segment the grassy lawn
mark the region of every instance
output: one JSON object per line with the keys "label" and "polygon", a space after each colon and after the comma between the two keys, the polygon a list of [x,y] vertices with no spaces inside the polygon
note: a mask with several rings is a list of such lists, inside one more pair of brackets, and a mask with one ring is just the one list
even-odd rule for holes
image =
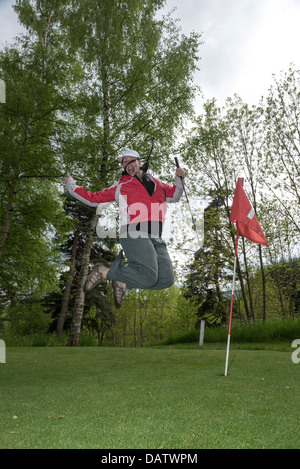
{"label": "grassy lawn", "polygon": [[9,348],[7,350],[7,364],[0,364],[0,448],[64,448],[139,449],[264,448],[299,448],[300,364],[296,365],[291,360],[291,351],[249,350],[230,350],[229,375],[224,378],[225,349],[191,349],[151,348],[133,349],[84,347],[80,348],[55,347],[51,348]]}

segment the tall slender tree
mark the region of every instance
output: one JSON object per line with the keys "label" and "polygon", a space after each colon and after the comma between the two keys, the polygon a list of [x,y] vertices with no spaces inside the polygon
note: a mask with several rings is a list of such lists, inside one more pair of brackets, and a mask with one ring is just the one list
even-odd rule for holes
{"label": "tall slender tree", "polygon": [[[232,256],[232,260],[234,255],[235,239],[233,227],[229,220],[231,205],[237,178],[242,167],[242,160],[232,153],[231,149],[230,134],[230,128],[220,109],[217,107],[215,99],[205,103],[203,115],[197,118],[195,127],[187,138],[185,148],[185,161],[192,167],[201,168],[200,173],[196,176],[199,183],[196,190],[199,196],[206,200],[211,193],[217,194],[220,201],[227,221],[226,226],[223,231],[223,249],[227,250],[230,245]],[[239,258],[237,260],[237,270],[247,318],[249,320],[251,316],[248,303],[244,282],[244,278],[241,264]]]}
{"label": "tall slender tree", "polygon": [[[158,142],[152,163],[155,168],[161,167],[161,154],[171,145],[176,129],[183,118],[192,112],[192,101],[195,91],[192,81],[193,72],[196,68],[197,52],[199,45],[199,35],[193,34],[189,37],[180,37],[174,21],[170,19],[158,20],[155,16],[158,10],[165,2],[161,0],[136,0],[131,2],[100,0],[76,0],[64,23],[71,41],[78,49],[78,53],[84,62],[87,81],[84,95],[90,112],[94,121],[94,135],[99,148],[92,156],[94,173],[90,180],[92,189],[103,188],[112,182],[116,176],[118,169],[116,162],[119,151],[127,145],[137,147],[142,155],[149,151],[150,141],[149,136]],[[91,220],[81,266],[81,272],[69,341],[69,345],[78,345],[84,305],[84,297],[83,288],[88,272],[91,249],[95,236],[95,227],[97,223],[97,214]],[[86,118],[90,122],[91,116],[87,114]]]}
{"label": "tall slender tree", "polygon": [[279,78],[275,77],[263,106],[266,131],[264,139],[265,145],[265,161],[263,178],[270,192],[279,204],[278,205],[282,218],[288,218],[292,233],[293,230],[298,239],[300,228],[300,129],[300,122],[299,118],[300,110],[300,70],[296,70],[292,64],[287,72],[282,72]]}

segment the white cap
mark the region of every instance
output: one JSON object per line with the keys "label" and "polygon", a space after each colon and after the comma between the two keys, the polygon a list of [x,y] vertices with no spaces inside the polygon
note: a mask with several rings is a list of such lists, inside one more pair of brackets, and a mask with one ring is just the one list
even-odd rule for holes
{"label": "white cap", "polygon": [[126,156],[134,157],[135,158],[140,159],[140,157],[139,153],[133,150],[129,149],[127,149],[127,151],[126,149],[120,157],[118,157],[118,159],[121,163],[122,161],[122,159]]}

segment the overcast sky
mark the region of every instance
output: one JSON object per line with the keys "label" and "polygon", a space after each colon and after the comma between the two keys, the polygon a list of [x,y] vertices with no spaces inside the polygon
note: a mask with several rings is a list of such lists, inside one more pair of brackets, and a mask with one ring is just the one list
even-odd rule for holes
{"label": "overcast sky", "polygon": [[201,86],[206,99],[215,97],[221,105],[227,97],[237,92],[247,104],[257,104],[262,94],[265,96],[272,81],[272,73],[278,75],[281,70],[287,70],[291,62],[300,68],[300,55],[299,51],[300,41],[300,0],[167,0],[168,8],[175,6],[177,15],[181,20],[183,32],[187,33],[192,30],[203,33],[203,44],[200,50],[201,59],[200,64],[200,71],[197,75],[197,81]]}
{"label": "overcast sky", "polygon": [[[231,96],[235,93],[239,94],[243,100],[249,104],[257,104],[262,95],[266,96],[268,88],[272,82],[272,73],[279,75],[281,70],[287,70],[291,62],[300,68],[300,55],[299,51],[300,39],[300,0],[167,0],[166,7],[167,12],[176,7],[173,16],[179,18],[183,33],[187,35],[193,30],[204,34],[202,38],[204,42],[200,49],[201,60],[199,64],[200,70],[195,76],[195,80],[201,87],[204,94],[204,101],[215,96],[219,105],[223,104],[226,97]],[[17,17],[11,7],[15,0],[0,0],[0,48],[6,42],[10,42],[22,30],[17,21]],[[198,100],[196,105],[201,107],[202,100]]]}

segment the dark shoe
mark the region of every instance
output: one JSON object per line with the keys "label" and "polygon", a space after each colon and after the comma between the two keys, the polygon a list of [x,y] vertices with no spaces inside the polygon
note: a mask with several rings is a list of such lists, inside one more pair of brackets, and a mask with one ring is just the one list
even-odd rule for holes
{"label": "dark shoe", "polygon": [[89,274],[85,283],[84,289],[85,293],[92,291],[95,287],[101,283],[105,282],[104,278],[102,273],[105,266],[99,264],[94,267],[94,268],[90,274]]}
{"label": "dark shoe", "polygon": [[122,300],[125,294],[126,291],[127,290],[122,287],[120,282],[116,281],[112,281],[113,292],[114,306],[115,304],[116,308],[120,308]]}

